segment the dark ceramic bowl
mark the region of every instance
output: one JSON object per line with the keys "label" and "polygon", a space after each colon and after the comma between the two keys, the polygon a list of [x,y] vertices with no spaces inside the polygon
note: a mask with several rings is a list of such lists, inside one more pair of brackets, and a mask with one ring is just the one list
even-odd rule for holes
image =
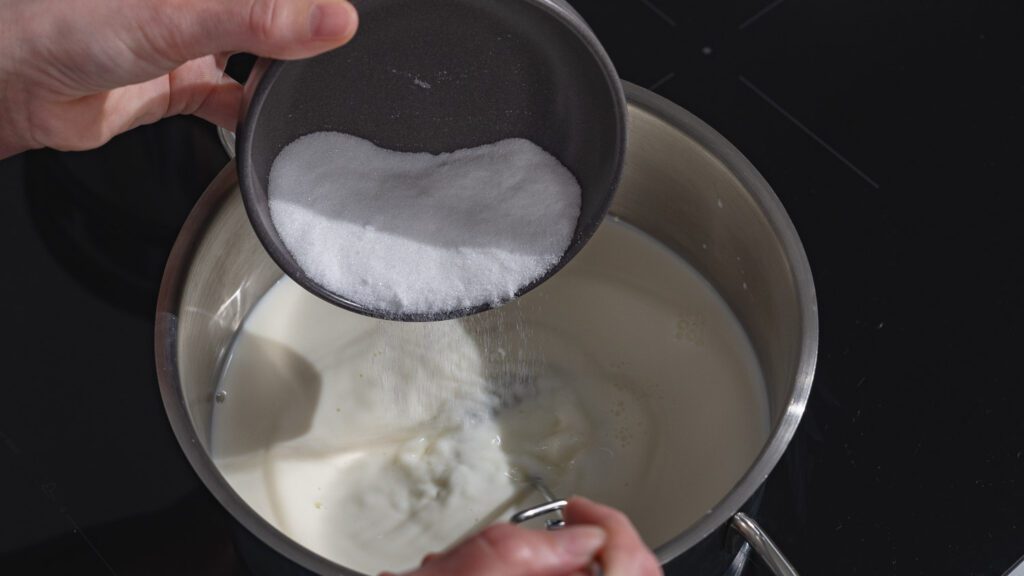
{"label": "dark ceramic bowl", "polygon": [[516,137],[532,140],[561,161],[578,179],[583,190],[581,212],[572,242],[560,262],[543,277],[520,290],[517,297],[533,289],[567,264],[591,237],[606,214],[621,175],[625,149],[627,111],[621,83],[608,56],[581,17],[562,0],[357,0],[361,29],[349,45],[306,61],[259,61],[248,82],[238,135],[238,171],[245,208],[262,244],[284,272],[309,291],[341,307],[370,316],[404,321],[430,321],[464,316],[493,308],[494,304],[436,314],[395,315],[365,307],[318,285],[300,268],[272,225],[268,199],[269,171],[278,153],[297,138],[316,131],[338,131],[365,138],[384,148],[400,151],[442,153]]}

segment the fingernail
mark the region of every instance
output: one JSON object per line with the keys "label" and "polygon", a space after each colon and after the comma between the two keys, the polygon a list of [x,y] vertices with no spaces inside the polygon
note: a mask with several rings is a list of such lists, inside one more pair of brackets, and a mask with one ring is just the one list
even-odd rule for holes
{"label": "fingernail", "polygon": [[601,528],[590,526],[574,526],[551,532],[552,536],[556,541],[560,552],[568,559],[574,562],[583,562],[591,560],[604,544],[606,540],[606,534]]}
{"label": "fingernail", "polygon": [[345,38],[352,34],[357,21],[356,12],[349,2],[322,2],[315,5],[310,12],[310,27],[311,37],[316,40],[325,40]]}

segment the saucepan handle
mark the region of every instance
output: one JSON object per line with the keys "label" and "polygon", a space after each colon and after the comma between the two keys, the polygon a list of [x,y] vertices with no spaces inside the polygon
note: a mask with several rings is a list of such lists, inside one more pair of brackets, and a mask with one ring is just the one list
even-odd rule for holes
{"label": "saucepan handle", "polygon": [[731,525],[746,541],[775,576],[798,576],[797,572],[775,544],[757,523],[744,513],[740,512],[732,517]]}

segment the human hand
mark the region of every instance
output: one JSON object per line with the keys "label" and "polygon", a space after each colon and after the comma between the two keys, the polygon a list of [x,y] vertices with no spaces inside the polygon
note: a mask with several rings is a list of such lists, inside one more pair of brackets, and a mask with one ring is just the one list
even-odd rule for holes
{"label": "human hand", "polygon": [[527,529],[507,524],[491,526],[445,553],[426,557],[422,566],[406,576],[445,576],[485,574],[489,576],[573,576],[586,574],[591,562],[598,561],[605,576],[658,576],[662,574],[661,567],[626,516],[618,511],[582,498],[573,498],[565,512],[567,527],[560,530],[544,532]]}
{"label": "human hand", "polygon": [[241,85],[222,73],[228,53],[245,52],[281,59],[305,58],[337,47],[352,39],[359,19],[353,6],[345,0],[0,0],[0,158],[31,148],[51,147],[64,150],[82,150],[100,146],[118,133],[177,114],[193,114],[230,129],[235,129],[242,91]]}

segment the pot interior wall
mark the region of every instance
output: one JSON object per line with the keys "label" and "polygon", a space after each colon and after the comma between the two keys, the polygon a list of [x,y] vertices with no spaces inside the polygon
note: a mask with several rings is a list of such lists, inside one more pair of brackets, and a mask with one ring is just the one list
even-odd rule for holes
{"label": "pot interior wall", "polygon": [[283,275],[259,242],[247,218],[237,184],[230,193],[225,196],[197,246],[182,294],[178,322],[178,366],[182,391],[195,434],[209,454],[210,429],[214,394],[224,361],[241,324],[258,301]]}
{"label": "pot interior wall", "polygon": [[613,213],[650,234],[690,263],[716,288],[742,323],[756,350],[768,389],[772,428],[776,428],[784,415],[797,380],[802,341],[802,313],[792,272],[783,241],[769,221],[766,208],[717,156],[672,124],[635,105],[630,114],[630,137],[623,181],[614,201]]}

